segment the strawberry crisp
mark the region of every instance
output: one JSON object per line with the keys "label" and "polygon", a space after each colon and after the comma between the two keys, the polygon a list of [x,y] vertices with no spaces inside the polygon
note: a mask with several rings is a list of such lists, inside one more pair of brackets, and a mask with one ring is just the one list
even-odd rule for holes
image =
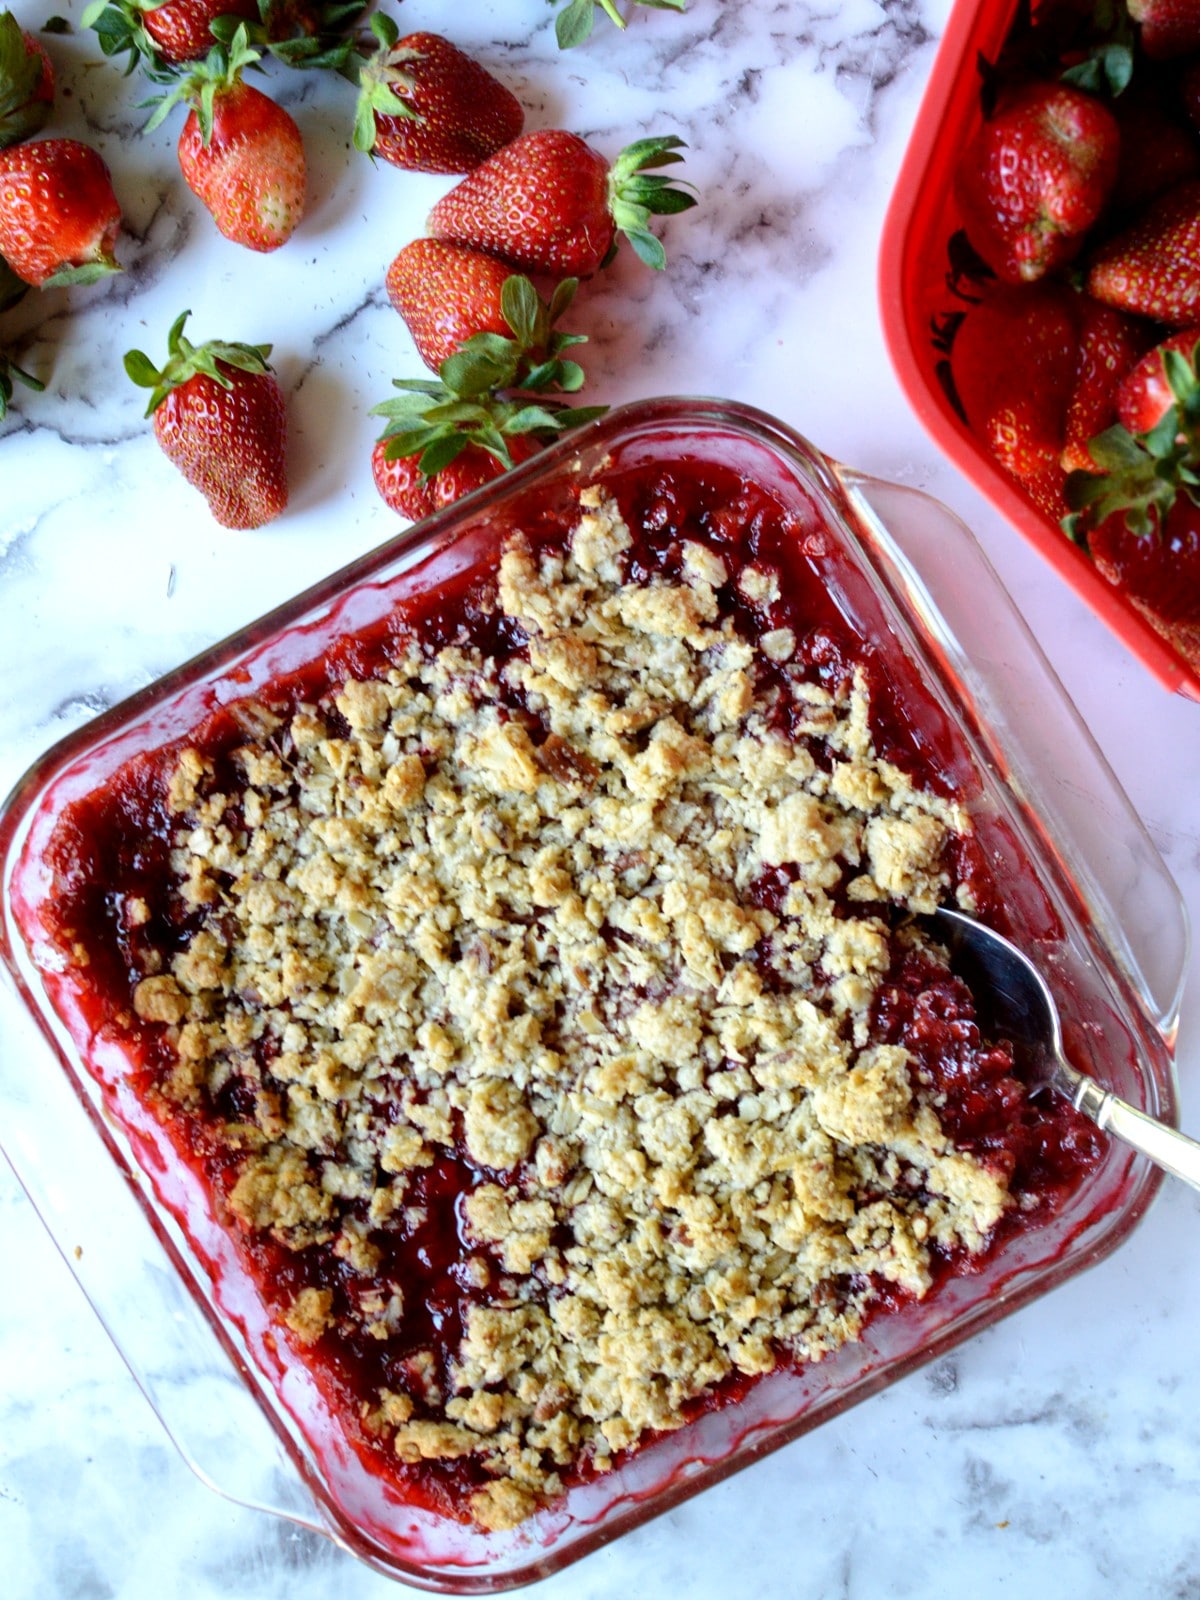
{"label": "strawberry crisp", "polygon": [[213,718],[186,740],[142,758],[65,812],[50,848],[53,936],[98,1019],[126,1042],[132,1084],[206,1188],[260,1295],[360,1457],[411,1501],[493,1531],[517,1526],[562,1491],[781,1366],[816,1360],[963,1269],[1077,1183],[1099,1152],[1067,1107],[1030,1104],[1007,1045],[981,1039],[970,994],[913,918],[945,901],[993,912],[996,903],[932,706],[903,713],[885,652],[859,636],[831,593],[819,535],[732,471],[683,462],[630,469],[582,490],[576,511],[508,536],[492,562],[380,636]]}

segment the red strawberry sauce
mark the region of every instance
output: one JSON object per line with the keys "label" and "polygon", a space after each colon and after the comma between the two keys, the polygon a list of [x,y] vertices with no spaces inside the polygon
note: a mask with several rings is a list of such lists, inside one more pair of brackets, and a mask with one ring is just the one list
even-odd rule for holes
{"label": "red strawberry sauce", "polygon": [[[787,626],[799,641],[794,661],[767,671],[834,684],[860,666],[870,681],[876,746],[922,785],[943,794],[970,793],[975,782],[957,734],[888,638],[866,639],[853,622],[874,607],[862,580],[830,546],[816,511],[800,517],[730,470],[685,463],[629,469],[610,482],[636,541],[627,557],[627,579],[639,583],[680,572],[683,540],[697,540],[724,554],[732,571],[751,561],[780,569],[782,593],[770,605],[753,606],[729,583],[721,601],[747,636]],[[130,996],[151,947],[166,960],[190,938],[194,924],[170,882],[168,859],[173,826],[163,796],[181,743],[132,760],[96,791],[66,809],[45,855],[55,886],[42,920],[47,935],[66,949],[81,943],[90,959],[75,979],[89,1023],[125,1045],[136,1094],[150,1097],[177,1153],[209,1186],[218,1216],[242,1155],[214,1134],[216,1124],[253,1117],[253,1088],[236,1077],[198,1114],[185,1114],[153,1092],[167,1064],[158,1030],[133,1018]],[[467,1305],[497,1291],[466,1276],[460,1200],[482,1181],[521,1185],[522,1173],[481,1172],[460,1146],[415,1177],[407,1220],[376,1236],[386,1252],[376,1280],[363,1280],[322,1244],[293,1253],[261,1234],[244,1235],[228,1220],[247,1270],[269,1306],[286,1307],[303,1286],[332,1287],[336,1305],[381,1286],[401,1285],[406,1309],[401,1335],[385,1340],[325,1335],[302,1356],[363,1458],[411,1499],[455,1515],[479,1470],[460,1461],[402,1465],[359,1427],[360,1402],[383,1386],[420,1393],[412,1357],[431,1350],[437,1360],[423,1379],[451,1393],[448,1383]],[[998,1232],[1026,1227],[1055,1209],[1100,1158],[1100,1138],[1061,1102],[1031,1099],[1016,1074],[1009,1045],[981,1040],[968,989],[921,953],[898,953],[875,1006],[873,1025],[878,1041],[904,1044],[920,1078],[938,1090],[942,1123],[961,1145],[1006,1168],[1022,1203]],[[504,660],[526,647],[521,630],[487,605],[491,574],[475,571],[386,626],[339,642],[318,660],[258,697],[283,714],[300,700],[319,701],[347,677],[381,674],[411,633],[433,649],[453,639]],[[1005,922],[992,873],[1005,848],[993,838],[960,841],[951,869],[955,885],[969,885],[983,914]],[[247,738],[244,726],[224,708],[186,739],[217,766],[219,789],[236,796],[240,779],[228,755]],[[522,521],[536,545],[562,545],[575,514],[548,502],[540,517]],[[778,910],[786,893],[789,869],[766,871],[754,886],[753,899]],[[693,1404],[695,1412],[730,1402],[754,1381],[738,1377]],[[144,926],[128,927],[122,909],[133,896],[151,908]],[[778,725],[806,741],[818,763],[831,759],[821,740],[796,733],[782,709]],[[884,1313],[903,1308],[904,1296],[888,1289],[877,1302]],[[536,715],[514,697],[511,707],[538,737]],[[947,1257],[935,1265],[942,1278],[971,1264]]]}

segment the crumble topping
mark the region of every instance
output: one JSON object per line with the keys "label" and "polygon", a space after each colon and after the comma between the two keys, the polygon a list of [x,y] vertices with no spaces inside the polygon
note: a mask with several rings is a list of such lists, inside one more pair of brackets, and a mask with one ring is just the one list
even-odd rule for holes
{"label": "crumble topping", "polygon": [[[743,638],[719,603],[728,586],[755,600],[779,595],[779,574],[759,562],[731,572],[722,553],[688,540],[676,580],[624,581],[630,537],[613,501],[591,488],[567,549],[537,551],[514,539],[502,555],[493,603],[528,635],[527,649],[498,664],[467,644],[410,648],[384,679],[344,683],[331,700],[278,714],[259,706],[230,784],[198,750],[184,750],[169,785],[178,891],[199,922],[183,949],[136,984],[133,1009],[173,1043],[167,1101],[209,1115],[240,1091],[221,1135],[239,1154],[226,1205],[237,1226],[294,1252],[326,1251],[342,1274],[298,1291],[280,1315],[299,1346],[364,1337],[397,1348],[394,1376],[363,1404],[363,1428],[404,1462],[469,1460],[478,1468],[469,1511],[484,1528],[511,1528],[553,1497],[581,1462],[598,1471],[650,1432],[680,1427],[691,1403],[732,1375],[769,1372],[785,1353],[813,1360],[860,1334],[880,1281],[920,1296],[930,1286],[933,1249],[979,1251],[1010,1201],[1004,1177],[951,1143],[905,1049],[873,1037],[870,1012],[899,945],[921,937],[896,912],[931,910],[950,893],[949,841],[970,826],[958,805],[918,788],[873,748],[864,675],[837,689],[788,673],[797,640],[789,628]],[[414,1341],[416,1292],[389,1275],[390,1239],[424,1220],[423,1179],[451,1160],[470,1170],[457,1218],[463,1333],[446,1369]]]}

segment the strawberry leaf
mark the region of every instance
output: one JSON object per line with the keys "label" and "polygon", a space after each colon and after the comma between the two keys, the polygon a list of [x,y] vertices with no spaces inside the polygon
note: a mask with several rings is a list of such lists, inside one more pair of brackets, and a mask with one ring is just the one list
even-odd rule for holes
{"label": "strawberry leaf", "polygon": [[148,418],[172,390],[200,372],[226,388],[232,387],[232,381],[220,367],[230,367],[250,373],[271,371],[266,358],[271,354],[271,345],[253,346],[225,341],[210,341],[199,347],[194,347],[182,332],[190,312],[185,311],[176,319],[168,334],[168,360],[159,371],[144,353],[136,350],[128,352],[123,361],[127,375],[135,384],[152,390],[145,414]]}
{"label": "strawberry leaf", "polygon": [[[569,0],[554,20],[557,44],[563,49],[573,48],[585,42],[592,34],[596,8],[603,11],[618,29],[624,30],[627,24],[613,0]],[[631,0],[647,9],[673,10],[680,12],[686,10],[686,0]],[[557,0],[549,0],[553,5]]]}
{"label": "strawberry leaf", "polygon": [[39,51],[27,49],[23,31],[11,11],[0,12],[0,149],[17,143],[40,131],[48,119],[51,107],[47,100],[37,98],[45,68]]}
{"label": "strawberry leaf", "polygon": [[562,49],[574,48],[584,43],[592,33],[595,15],[595,0],[571,0],[555,19],[555,30],[557,45]]}
{"label": "strawberry leaf", "polygon": [[0,352],[0,421],[4,420],[13,394],[14,380],[18,381],[31,390],[39,392],[44,391],[44,384],[39,380],[16,364],[11,358]]}
{"label": "strawberry leaf", "polygon": [[651,215],[675,214],[696,205],[696,196],[674,186],[670,180],[646,169],[677,163],[684,159],[678,152],[687,146],[678,137],[647,137],[626,147],[613,164],[608,177],[609,208],[618,232],[626,235],[639,258],[658,271],[665,267],[666,255],[660,243],[648,230]]}

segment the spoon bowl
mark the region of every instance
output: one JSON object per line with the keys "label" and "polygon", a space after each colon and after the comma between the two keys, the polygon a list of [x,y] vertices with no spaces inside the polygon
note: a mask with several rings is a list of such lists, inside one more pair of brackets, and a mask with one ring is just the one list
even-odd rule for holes
{"label": "spoon bowl", "polygon": [[1016,1059],[1029,1082],[1065,1095],[1075,1108],[1102,1130],[1123,1141],[1167,1171],[1200,1190],[1200,1143],[1137,1109],[1073,1066],[1065,1057],[1059,1013],[1053,996],[1037,966],[1011,941],[964,913],[940,907],[930,919],[937,935],[950,951],[952,968],[972,989],[981,1026],[987,1033],[1012,1041]]}

